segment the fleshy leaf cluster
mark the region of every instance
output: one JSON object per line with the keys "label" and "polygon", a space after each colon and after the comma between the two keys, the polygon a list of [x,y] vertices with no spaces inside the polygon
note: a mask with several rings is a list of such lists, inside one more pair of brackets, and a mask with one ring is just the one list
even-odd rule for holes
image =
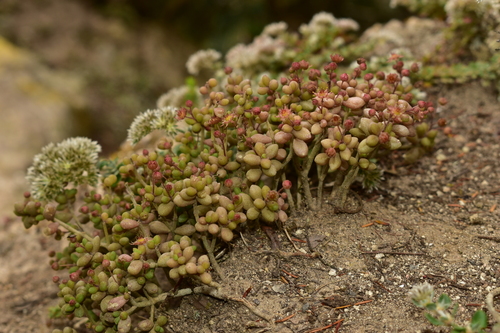
{"label": "fleshy leaf cluster", "polygon": [[[413,163],[432,150],[438,131],[436,124],[443,127],[445,120],[436,121],[434,103],[420,99],[411,78],[420,68],[415,63],[406,68],[401,55],[393,54],[389,57],[389,70],[370,72],[366,60],[359,57],[351,68],[342,67],[343,57],[338,54],[324,55],[329,47],[349,41],[348,32],[357,28],[355,22],[337,19],[327,13],[320,13],[300,29],[302,36],[286,32],[286,24],[269,25],[246,53],[248,63],[236,64],[234,69],[217,62],[212,69],[216,72],[196,92],[189,86],[164,97],[159,109],[147,111],[137,116],[129,130],[129,140],[136,144],[154,130],[163,130],[167,135],[148,149],[132,153],[119,160],[96,160],[100,148],[96,143],[84,138],[69,139],[57,145],[51,144],[43,149],[27,173],[33,190],[24,194],[24,201],[15,205],[15,213],[20,216],[26,229],[38,224],[46,235],[59,240],[66,238],[70,243],[60,252],[51,252],[51,268],[58,273],[52,280],[59,286],[59,304],[52,314],[87,318],[87,326],[97,332],[163,332],[167,319],[159,308],[161,303],[208,288],[217,289],[227,280],[214,255],[249,226],[263,224],[282,228],[297,207],[319,208],[323,203],[326,182],[334,185],[329,195],[337,212],[355,212],[363,206],[361,202],[356,210],[349,209],[346,204],[351,185],[359,179],[368,190],[378,186],[385,163]],[[204,70],[221,57],[216,51],[200,53],[187,62],[193,74]],[[231,52],[227,56],[227,64],[239,59]],[[90,184],[94,188],[78,188],[79,184]],[[295,46],[291,49],[279,48],[287,43]],[[272,67],[272,72],[257,74]],[[177,289],[186,282],[189,288]],[[301,55],[305,57],[299,61],[292,60]]]}

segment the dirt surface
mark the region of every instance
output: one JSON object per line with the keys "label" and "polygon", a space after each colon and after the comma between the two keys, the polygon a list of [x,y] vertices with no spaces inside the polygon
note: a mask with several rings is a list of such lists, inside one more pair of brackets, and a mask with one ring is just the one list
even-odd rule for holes
{"label": "dirt surface", "polygon": [[[445,96],[449,101],[438,116],[447,118],[453,134],[439,136],[434,154],[411,166],[397,164],[385,165],[385,180],[377,191],[361,194],[365,205],[358,214],[335,214],[327,201],[317,212],[297,212],[286,224],[294,246],[280,230],[247,230],[221,257],[221,266],[228,278],[222,289],[234,300],[224,301],[205,295],[193,295],[162,305],[169,318],[168,332],[447,332],[427,323],[421,310],[412,305],[407,295],[413,285],[427,281],[435,287],[436,294],[446,293],[459,305],[458,316],[460,322],[468,321],[476,310],[483,308],[487,292],[499,286],[500,270],[500,231],[498,227],[500,209],[497,205],[500,192],[499,172],[500,164],[500,112],[495,93],[473,82],[457,88],[442,87],[429,92],[429,97]],[[0,333],[50,332],[57,323],[48,321],[48,307],[57,303],[56,297],[57,287],[51,281],[53,274],[48,265],[48,251],[61,245],[45,237],[35,230],[24,230],[20,221],[10,216],[2,217],[0,230]],[[276,237],[272,243],[267,234]]]}

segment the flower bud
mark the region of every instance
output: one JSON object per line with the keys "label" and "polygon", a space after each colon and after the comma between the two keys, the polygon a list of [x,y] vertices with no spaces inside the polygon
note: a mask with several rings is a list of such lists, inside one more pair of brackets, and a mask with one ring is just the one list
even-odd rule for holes
{"label": "flower bud", "polygon": [[389,134],[386,132],[381,132],[379,135],[379,141],[381,144],[385,144],[389,142],[390,138]]}

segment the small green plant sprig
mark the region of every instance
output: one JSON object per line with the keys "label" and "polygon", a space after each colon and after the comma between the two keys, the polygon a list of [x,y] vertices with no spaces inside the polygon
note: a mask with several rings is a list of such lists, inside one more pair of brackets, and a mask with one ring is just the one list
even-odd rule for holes
{"label": "small green plant sprig", "polygon": [[[120,161],[96,161],[97,145],[81,138],[68,141],[79,153],[66,154],[68,143],[51,145],[36,156],[30,175],[40,175],[56,186],[40,187],[37,182],[32,182],[32,193],[25,193],[24,202],[15,205],[15,213],[21,217],[26,228],[40,224],[45,234],[59,239],[66,238],[70,243],[60,252],[51,252],[51,267],[60,274],[52,280],[59,285],[59,313],[70,317],[86,317],[90,328],[99,333],[129,332],[132,328],[147,332],[163,332],[167,318],[158,311],[158,305],[167,300],[194,292],[196,288],[176,289],[181,280],[219,287],[213,280],[213,270],[223,282],[225,277],[214,256],[217,247],[231,241],[241,224],[259,222],[282,225],[287,221],[289,208],[305,204],[312,209],[321,206],[325,179],[332,176],[337,186],[332,196],[339,211],[344,209],[347,192],[361,170],[367,173],[377,171],[377,161],[389,157],[391,151],[405,149],[407,161],[413,161],[432,148],[437,131],[424,121],[435,112],[431,102],[413,101],[412,86],[400,83],[410,72],[399,58],[393,55],[395,73],[361,73],[367,70],[365,60],[361,58],[352,73],[335,73],[342,56],[332,54],[331,61],[320,70],[311,67],[307,61],[293,62],[286,76],[274,79],[264,74],[256,83],[226,69],[227,81],[223,88],[215,78],[210,79],[198,90],[205,100],[199,107],[189,100],[174,114],[172,109],[148,111],[138,116],[129,130],[129,140],[136,142],[153,130],[162,129],[176,135],[162,139],[152,151],[145,149]],[[78,185],[91,182],[81,176],[101,175],[102,181],[95,189],[79,189]],[[315,197],[309,183],[315,170],[319,189]],[[188,130],[176,132],[175,121]],[[52,169],[68,172],[45,172],[49,163]],[[147,318],[138,321],[137,314],[145,314]]]}
{"label": "small green plant sprig", "polygon": [[450,297],[446,294],[441,295],[436,302],[433,301],[434,297],[434,291],[433,286],[426,282],[424,283],[413,287],[409,294],[411,301],[418,307],[426,310],[425,316],[430,323],[437,326],[445,326],[450,327],[452,333],[483,333],[485,328],[488,326],[488,319],[486,313],[481,310],[476,311],[472,317],[470,322],[466,323],[465,326],[460,325],[456,322],[455,318],[458,308],[458,303],[453,306]]}

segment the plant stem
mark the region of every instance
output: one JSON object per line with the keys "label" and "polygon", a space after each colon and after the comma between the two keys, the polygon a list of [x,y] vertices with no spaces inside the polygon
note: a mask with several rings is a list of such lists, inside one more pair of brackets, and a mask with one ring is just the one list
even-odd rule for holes
{"label": "plant stem", "polygon": [[86,239],[92,242],[93,240],[94,239],[84,232],[82,232],[74,228],[70,225],[60,220],[56,219],[53,219],[58,223],[68,230],[69,231]]}
{"label": "plant stem", "polygon": [[318,182],[317,199],[317,203],[318,203],[320,207],[323,201],[323,193],[324,181],[327,175],[328,171],[328,165],[322,166],[318,164],[317,165]]}
{"label": "plant stem", "polygon": [[358,173],[359,168],[357,165],[356,167],[352,167],[349,171],[345,176],[342,183],[332,194],[335,193],[334,206],[337,209],[343,210],[347,199],[347,195],[350,189],[350,187],[355,180]]}
{"label": "plant stem", "polygon": [[105,221],[101,222],[103,223],[103,231],[105,236],[106,242],[108,245],[111,244],[108,231],[107,229],[107,225]]}
{"label": "plant stem", "polygon": [[313,210],[317,210],[318,206],[313,197],[310,188],[308,175],[313,163],[315,157],[318,153],[321,148],[321,141],[323,137],[322,135],[315,136],[313,147],[309,150],[308,155],[306,161],[297,159],[299,158],[294,158],[294,165],[296,170],[299,174],[304,190],[304,194],[306,198],[307,205]]}
{"label": "plant stem", "polygon": [[221,280],[225,281],[225,276],[222,271],[215,258],[213,251],[214,250],[213,245],[215,244],[209,245],[206,235],[204,235],[200,238],[202,238],[203,245],[205,248],[209,257],[211,264],[221,279]]}

